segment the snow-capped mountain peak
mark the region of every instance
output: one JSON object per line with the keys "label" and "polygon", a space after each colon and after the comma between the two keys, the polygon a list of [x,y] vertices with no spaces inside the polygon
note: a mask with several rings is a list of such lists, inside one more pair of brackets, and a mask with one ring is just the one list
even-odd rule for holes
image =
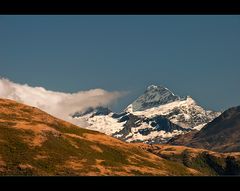
{"label": "snow-capped mountain peak", "polygon": [[147,90],[156,89],[159,87],[155,85],[151,85],[147,87]]}
{"label": "snow-capped mountain peak", "polygon": [[198,126],[197,130],[198,129],[204,125],[212,120],[220,114],[219,112],[209,111],[205,110],[200,106],[197,103],[192,97],[188,96],[187,97],[162,105],[155,107],[150,108],[142,111],[135,111],[135,112],[131,110],[132,105],[129,105],[127,109],[126,110],[138,116],[144,116],[150,118],[156,116],[160,116],[158,115],[164,116],[169,119],[172,123],[176,124],[184,128],[188,128],[192,129]]}
{"label": "snow-capped mountain peak", "polygon": [[160,85],[159,86],[153,85],[149,85],[144,93],[144,94],[139,97],[133,102],[131,107],[132,109],[132,111],[142,111],[150,108],[155,107],[162,105],[178,100],[180,100],[180,97],[171,92],[168,88],[165,87]]}
{"label": "snow-capped mountain peak", "polygon": [[197,103],[192,97],[188,96],[182,98],[176,95],[166,87],[159,85],[151,85],[146,88],[146,91],[131,104],[121,113],[115,113],[106,108],[99,107],[95,108],[89,108],[82,113],[76,113],[72,116],[77,120],[85,121],[85,128],[96,130],[128,142],[162,143],[177,135],[185,133],[192,130],[200,130],[204,125],[212,120],[220,114],[219,112],[207,111],[197,104]]}

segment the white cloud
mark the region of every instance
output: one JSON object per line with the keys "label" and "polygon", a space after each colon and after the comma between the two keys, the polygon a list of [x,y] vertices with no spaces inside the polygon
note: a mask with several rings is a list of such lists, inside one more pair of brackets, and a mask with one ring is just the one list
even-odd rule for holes
{"label": "white cloud", "polygon": [[93,89],[86,91],[80,91],[76,93],[68,93],[58,92],[47,90],[42,87],[32,87],[26,84],[23,85],[12,82],[8,79],[0,78],[0,97],[10,99],[29,105],[40,108],[40,109],[49,113],[54,116],[74,123],[74,122],[69,116],[69,114],[73,114],[77,111],[82,111],[89,107],[105,106],[109,106],[115,101],[124,95],[125,95],[125,92],[117,92],[119,91],[109,92],[102,89]]}

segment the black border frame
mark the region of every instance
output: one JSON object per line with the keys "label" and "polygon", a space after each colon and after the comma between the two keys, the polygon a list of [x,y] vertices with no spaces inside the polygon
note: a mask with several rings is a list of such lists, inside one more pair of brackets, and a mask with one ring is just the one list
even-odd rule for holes
{"label": "black border frame", "polygon": [[[191,2],[188,3],[180,2],[145,3],[140,2],[138,3],[116,3],[118,2],[106,3],[102,2],[94,3],[87,2],[83,3],[64,3],[60,1],[56,3],[20,2],[13,3],[5,2],[6,3],[0,2],[0,14],[5,15],[17,15],[21,14],[28,15],[64,14],[69,15],[102,15],[100,14],[109,15],[140,15],[144,14],[151,15],[177,15],[182,14],[186,15],[227,14],[227,15],[240,14],[240,4],[236,1],[232,3],[226,2],[205,3]],[[22,187],[25,189],[29,188],[32,190],[36,188],[40,188],[45,187],[54,189],[59,188],[66,188],[68,189],[73,186],[76,186],[77,190],[86,190],[82,188],[85,187],[90,188],[95,187],[98,191],[100,188],[106,189],[110,188],[112,190],[119,189],[123,190],[134,189],[134,190],[141,189],[148,190],[152,189],[157,190],[161,190],[176,187],[176,189],[184,188],[184,190],[206,189],[212,186],[215,191],[217,187],[230,189],[231,187],[240,185],[240,180],[238,176],[205,177],[159,177],[155,176],[145,177],[111,177],[113,176],[105,177],[31,177],[7,176],[5,177],[0,177],[0,185],[9,187]]]}
{"label": "black border frame", "polygon": [[211,2],[209,1],[208,3],[193,1],[186,2],[182,1],[171,2],[167,1],[143,2],[139,1],[134,3],[130,2],[126,3],[113,1],[106,2],[102,2],[76,1],[71,3],[59,1],[55,3],[48,2],[48,3],[39,2],[33,1],[35,2],[30,1],[27,3],[20,1],[14,3],[2,2],[0,4],[0,14],[59,14],[83,14],[88,15],[95,14],[112,14],[116,15],[121,14],[148,14],[152,15],[157,14],[191,14],[195,15],[202,14],[240,14],[240,2],[234,1],[234,2],[226,1],[228,2],[221,1]]}

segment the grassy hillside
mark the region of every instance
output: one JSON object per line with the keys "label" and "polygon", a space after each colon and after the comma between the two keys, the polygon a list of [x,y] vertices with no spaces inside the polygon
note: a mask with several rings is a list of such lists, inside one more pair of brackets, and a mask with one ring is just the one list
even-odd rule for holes
{"label": "grassy hillside", "polygon": [[198,172],[182,164],[170,160],[166,160],[156,155],[143,150],[136,145],[122,142],[116,139],[94,131],[83,129],[66,122],[53,117],[46,113],[36,108],[21,104],[10,100],[0,99],[0,175],[198,175]]}
{"label": "grassy hillside", "polygon": [[160,157],[170,161],[176,162],[183,165],[187,167],[195,170],[203,175],[240,175],[240,153],[230,153],[226,154],[214,152],[207,150],[201,149],[197,149],[183,146],[161,145],[154,145],[138,144],[139,147]]}

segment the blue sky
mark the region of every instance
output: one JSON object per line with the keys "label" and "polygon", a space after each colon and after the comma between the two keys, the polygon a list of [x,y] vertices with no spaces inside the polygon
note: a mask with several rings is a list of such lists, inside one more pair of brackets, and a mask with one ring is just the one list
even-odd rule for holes
{"label": "blue sky", "polygon": [[205,108],[216,110],[220,110],[240,104],[240,90],[239,86],[240,78],[240,16],[225,15],[217,16],[193,16],[189,15],[183,16],[152,16],[148,15],[124,16],[99,15],[89,16],[67,16],[13,16],[1,15],[0,20],[0,75],[18,83],[26,83],[32,86],[42,86],[50,90],[69,92],[73,92],[95,88],[102,88],[109,91],[129,91],[128,95],[120,100],[113,108],[119,110],[123,108],[137,97],[151,84],[160,84],[164,85],[180,96],[190,95]]}

